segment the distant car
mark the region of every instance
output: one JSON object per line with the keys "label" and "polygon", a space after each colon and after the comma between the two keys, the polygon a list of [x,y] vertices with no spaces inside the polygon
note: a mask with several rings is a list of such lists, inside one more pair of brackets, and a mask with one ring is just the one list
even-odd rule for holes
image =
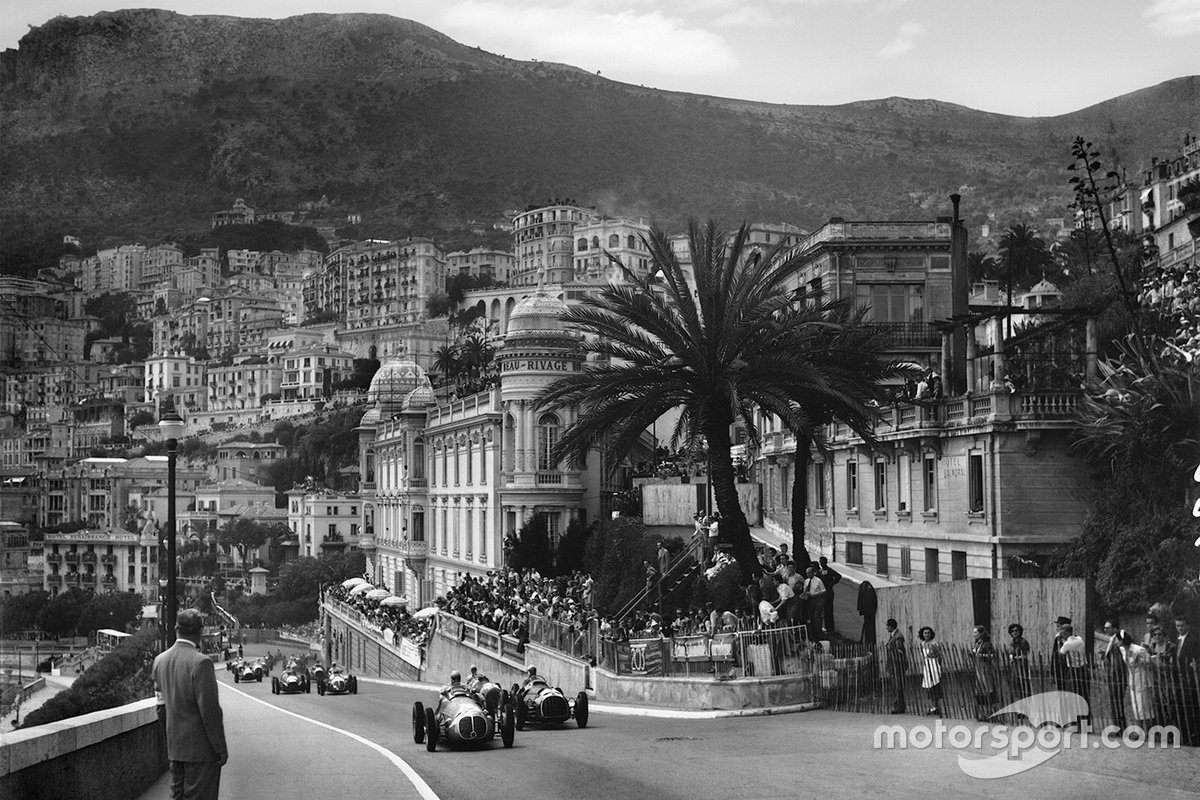
{"label": "distant car", "polygon": [[436,707],[426,707],[420,702],[414,703],[412,717],[414,741],[418,744],[425,743],[427,751],[434,752],[439,742],[465,747],[482,747],[499,735],[505,748],[513,747],[515,724],[513,704],[508,692],[496,688],[495,711],[488,711],[491,702],[464,686],[455,686],[439,697]]}
{"label": "distant car", "polygon": [[233,673],[235,683],[254,681],[261,682],[266,671],[264,665],[259,661],[247,661],[243,659],[239,659],[236,661],[232,662],[231,669]]}
{"label": "distant car", "polygon": [[513,685],[512,692],[515,702],[515,724],[517,730],[523,730],[527,724],[552,725],[560,725],[571,719],[575,720],[579,729],[587,726],[589,715],[588,695],[582,690],[573,699],[569,699],[561,688],[551,687],[545,679],[535,675],[525,687]]}
{"label": "distant car", "polygon": [[307,675],[291,667],[282,672],[280,676],[272,676],[272,694],[293,693],[311,693],[311,684]]}
{"label": "distant car", "polygon": [[340,669],[335,668],[326,673],[322,670],[323,675],[316,680],[318,695],[333,694],[357,694],[358,685],[357,678]]}

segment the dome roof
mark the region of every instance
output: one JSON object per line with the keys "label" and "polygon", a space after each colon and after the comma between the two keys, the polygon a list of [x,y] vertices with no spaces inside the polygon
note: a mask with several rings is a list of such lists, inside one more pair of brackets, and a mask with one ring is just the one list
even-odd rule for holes
{"label": "dome roof", "polygon": [[406,397],[416,389],[426,387],[432,388],[425,371],[416,363],[407,359],[393,358],[383,363],[374,376],[367,394],[367,400],[382,412],[399,411]]}
{"label": "dome roof", "polygon": [[435,398],[434,392],[431,386],[427,385],[418,387],[409,393],[405,401],[405,408],[421,408],[434,402]]}
{"label": "dome roof", "polygon": [[565,327],[561,319],[567,310],[566,304],[561,300],[549,294],[539,287],[534,294],[519,301],[510,314],[508,329],[508,333],[563,332]]}
{"label": "dome roof", "polygon": [[382,414],[378,408],[370,408],[363,416],[360,421],[360,426],[376,425],[382,420]]}

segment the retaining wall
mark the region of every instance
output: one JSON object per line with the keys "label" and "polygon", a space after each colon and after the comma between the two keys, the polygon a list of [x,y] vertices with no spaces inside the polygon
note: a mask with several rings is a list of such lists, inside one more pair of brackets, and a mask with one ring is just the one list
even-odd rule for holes
{"label": "retaining wall", "polygon": [[154,698],[6,734],[0,752],[0,797],[27,800],[50,800],[60,798],[86,798],[90,800],[120,800],[141,795],[167,770],[165,734],[158,722]]}

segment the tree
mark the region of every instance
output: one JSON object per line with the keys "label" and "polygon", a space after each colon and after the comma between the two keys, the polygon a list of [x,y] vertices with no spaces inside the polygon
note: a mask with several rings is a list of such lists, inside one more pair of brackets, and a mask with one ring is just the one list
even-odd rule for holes
{"label": "tree", "polygon": [[572,520],[568,525],[566,531],[560,539],[557,550],[556,561],[557,570],[559,575],[568,575],[575,571],[585,571],[585,556],[588,544],[594,528],[585,525],[578,520]]}
{"label": "tree", "polygon": [[553,575],[553,554],[545,521],[541,515],[535,515],[526,521],[518,533],[509,533],[505,539],[505,563],[517,571],[534,570],[544,576]]}
{"label": "tree", "polygon": [[578,350],[599,358],[587,361],[585,369],[556,381],[539,397],[539,408],[578,407],[578,417],[564,432],[552,456],[581,464],[592,448],[604,449],[608,465],[620,464],[654,421],[673,408],[682,410],[672,441],[703,436],[709,451],[710,475],[722,521],[721,534],[731,544],[745,582],[752,580],[760,568],[736,489],[730,426],[741,421],[753,441],[759,438],[753,414],[758,408],[779,418],[792,429],[811,424],[797,413],[824,398],[833,403],[835,391],[808,352],[790,346],[809,325],[828,325],[822,307],[795,307],[785,285],[800,266],[799,257],[780,244],[764,254],[750,247],[747,224],[729,236],[713,221],[704,226],[689,222],[688,241],[695,282],[695,296],[667,235],[656,227],[643,239],[651,260],[649,274],[663,276],[656,286],[619,265],[628,282],[610,285],[564,313],[566,325],[585,334]]}
{"label": "tree", "polygon": [[435,351],[433,369],[447,381],[451,380],[456,377],[460,368],[457,349],[452,345],[447,343],[442,345]]}
{"label": "tree", "polygon": [[27,593],[11,595],[0,600],[0,638],[9,639],[16,638],[20,634],[35,627],[42,609],[49,603],[50,597],[48,592],[39,589]]}
{"label": "tree", "polygon": [[142,609],[141,597],[127,592],[115,592],[106,594],[95,594],[83,604],[77,625],[79,632],[90,633],[103,628],[109,628],[122,631],[138,619]]}
{"label": "tree", "polygon": [[997,263],[993,257],[985,253],[977,251],[973,251],[968,254],[967,261],[969,280],[973,283],[997,279]]}
{"label": "tree", "polygon": [[249,554],[260,547],[272,538],[274,526],[264,525],[254,520],[244,517],[239,517],[228,522],[217,530],[217,543],[227,549],[236,548],[241,555],[242,569],[247,569]]}
{"label": "tree", "polygon": [[83,607],[87,600],[82,591],[76,588],[71,588],[53,597],[42,609],[38,616],[38,626],[47,632],[56,636],[73,635],[77,629]]}
{"label": "tree", "polygon": [[1010,305],[1013,291],[1017,287],[1027,289],[1042,278],[1044,272],[1053,262],[1045,243],[1029,225],[1019,223],[1010,227],[1003,233],[999,247],[1001,265],[999,269],[998,276],[1009,292]]}

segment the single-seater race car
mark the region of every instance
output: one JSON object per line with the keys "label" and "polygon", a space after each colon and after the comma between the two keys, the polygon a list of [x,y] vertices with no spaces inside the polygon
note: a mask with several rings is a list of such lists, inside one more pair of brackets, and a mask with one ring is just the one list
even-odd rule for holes
{"label": "single-seater race car", "polygon": [[559,725],[573,718],[580,729],[586,727],[589,715],[588,696],[584,691],[580,691],[573,699],[569,699],[561,688],[553,687],[540,675],[533,674],[521,688],[514,684],[512,688],[516,715],[515,723],[517,730],[523,730],[525,726],[530,724],[549,725]]}
{"label": "single-seater race car", "polygon": [[314,670],[318,695],[333,694],[357,694],[358,685],[356,677],[348,674],[341,668],[334,666],[327,673],[323,670]]}
{"label": "single-seater race car", "polygon": [[308,675],[290,665],[278,676],[273,676],[271,682],[271,689],[273,694],[290,693],[311,693],[311,684]]}
{"label": "single-seater race car", "polygon": [[494,710],[489,711],[490,701],[462,685],[455,685],[443,691],[435,707],[426,707],[420,702],[414,703],[412,714],[413,736],[415,744],[425,743],[427,751],[433,752],[439,743],[468,747],[483,746],[499,735],[505,748],[513,747],[515,724],[513,705],[509,693],[496,687]]}
{"label": "single-seater race car", "polygon": [[252,661],[248,661],[244,659],[238,659],[232,663],[231,668],[235,683],[255,681],[261,682],[266,671],[264,665],[258,660]]}

